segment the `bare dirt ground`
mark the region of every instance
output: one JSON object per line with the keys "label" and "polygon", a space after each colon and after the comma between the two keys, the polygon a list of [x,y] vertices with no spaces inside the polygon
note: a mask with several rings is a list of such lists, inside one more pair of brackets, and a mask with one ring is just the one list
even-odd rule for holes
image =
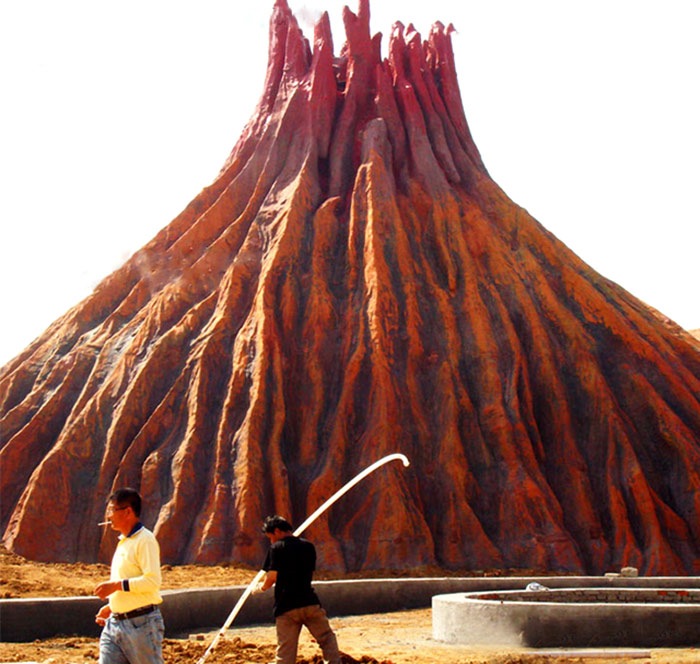
{"label": "bare dirt ground", "polygon": [[[29,561],[0,547],[0,598],[90,596],[98,583],[109,577],[109,566],[102,564],[72,563],[46,563]],[[247,585],[254,577],[258,570],[244,565],[186,565],[180,566],[162,565],[162,590],[202,587],[221,587],[235,585]],[[374,570],[370,572],[346,573],[341,574],[319,571],[313,575],[316,580],[359,578],[474,576],[522,576],[545,575],[549,573],[535,570],[495,570],[476,572],[472,570],[443,570],[436,567],[423,567],[400,570]]]}
{"label": "bare dirt ground", "polygon": [[[697,664],[700,660],[700,649],[654,649],[650,651],[572,651],[543,652],[520,648],[477,648],[440,643],[432,639],[431,613],[428,609],[383,614],[332,618],[346,664],[641,664]],[[91,595],[95,585],[110,574],[107,565],[35,563],[0,549],[0,597],[23,597]],[[0,664],[12,662],[28,662],[44,664],[84,664],[98,661],[98,642],[93,638],[71,636],[24,643],[0,643]],[[207,659],[207,664],[237,664],[274,662],[275,642],[274,628],[271,624],[231,629]],[[251,581],[257,570],[236,566],[184,566],[172,567],[165,565],[163,571],[164,589],[242,585]],[[165,664],[195,664],[215,636],[215,632],[205,632],[164,640]],[[305,630],[301,638],[298,664],[321,664],[319,649]],[[371,576],[446,576],[446,571],[427,568],[400,572],[374,572]],[[317,578],[333,578],[332,574],[319,574]],[[532,574],[534,570],[522,570],[521,574]],[[450,573],[464,575],[464,571]]]}
{"label": "bare dirt ground", "polygon": [[[29,561],[0,547],[0,598],[91,596],[97,583],[109,579],[109,565],[80,563],[46,563]],[[162,565],[163,589],[175,589],[197,587],[217,587],[248,584],[256,574],[257,570],[243,566],[202,566],[196,565],[174,566]]]}

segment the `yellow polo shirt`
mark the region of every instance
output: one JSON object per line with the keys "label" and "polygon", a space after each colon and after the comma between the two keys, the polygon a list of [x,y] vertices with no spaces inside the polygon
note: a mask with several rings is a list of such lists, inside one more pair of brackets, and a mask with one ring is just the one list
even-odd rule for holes
{"label": "yellow polo shirt", "polygon": [[142,526],[126,536],[121,535],[112,559],[110,581],[122,581],[122,589],[109,595],[109,605],[112,612],[125,613],[152,604],[160,604],[162,600],[159,591],[161,584],[160,555],[158,542],[152,532]]}

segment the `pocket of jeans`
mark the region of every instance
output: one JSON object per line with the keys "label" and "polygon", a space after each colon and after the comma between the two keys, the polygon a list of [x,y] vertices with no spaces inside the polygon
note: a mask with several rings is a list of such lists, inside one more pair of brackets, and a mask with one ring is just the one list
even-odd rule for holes
{"label": "pocket of jeans", "polygon": [[151,621],[151,616],[147,615],[140,616],[131,619],[132,626],[136,629],[140,629],[147,625]]}
{"label": "pocket of jeans", "polygon": [[164,623],[161,613],[139,616],[139,617],[132,619],[132,625],[134,629],[143,631],[148,630],[152,630],[154,633],[162,635],[164,632]]}

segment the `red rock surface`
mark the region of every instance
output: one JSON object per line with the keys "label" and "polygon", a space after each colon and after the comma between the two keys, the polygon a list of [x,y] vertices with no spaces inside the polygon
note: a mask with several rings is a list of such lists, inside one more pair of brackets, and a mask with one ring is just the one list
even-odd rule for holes
{"label": "red rock surface", "polygon": [[425,42],[411,26],[393,25],[385,61],[380,58],[380,36],[370,36],[368,2],[361,0],[358,13],[344,12],[347,43],[335,57],[327,15],[307,43],[284,0],[276,0],[270,27],[270,54],[264,92],[254,114],[216,180],[148,244],[0,371],[1,493],[3,541],[13,551],[36,559],[58,561],[108,559],[114,538],[95,529],[113,487],[138,486],[145,499],[144,520],[156,529],[165,562],[260,561],[266,542],[258,533],[259,521],[270,512],[284,513],[297,523],[358,471],[386,453],[401,451],[414,462],[408,470],[389,464],[349,494],[307,532],[319,547],[320,566],[337,569],[390,568],[435,563],[445,567],[523,567],[600,572],[630,564],[649,574],[700,573],[700,355],[698,341],[618,286],[594,272],[492,182],[473,143],[460,99],[449,29],[436,23]]}

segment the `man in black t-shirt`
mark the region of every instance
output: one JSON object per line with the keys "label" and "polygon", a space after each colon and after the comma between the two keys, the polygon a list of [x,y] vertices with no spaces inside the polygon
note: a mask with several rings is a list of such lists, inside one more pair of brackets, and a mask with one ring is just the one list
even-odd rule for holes
{"label": "man in black t-shirt", "polygon": [[264,591],[274,585],[274,613],[278,643],[276,660],[277,664],[295,664],[299,635],[303,624],[307,627],[322,649],[324,661],[330,664],[340,664],[340,655],[336,638],[318,598],[311,585],[316,559],[315,547],[311,542],[293,535],[290,523],[280,516],[269,516],[263,522],[263,531],[271,543],[263,568],[266,573],[258,589]]}

